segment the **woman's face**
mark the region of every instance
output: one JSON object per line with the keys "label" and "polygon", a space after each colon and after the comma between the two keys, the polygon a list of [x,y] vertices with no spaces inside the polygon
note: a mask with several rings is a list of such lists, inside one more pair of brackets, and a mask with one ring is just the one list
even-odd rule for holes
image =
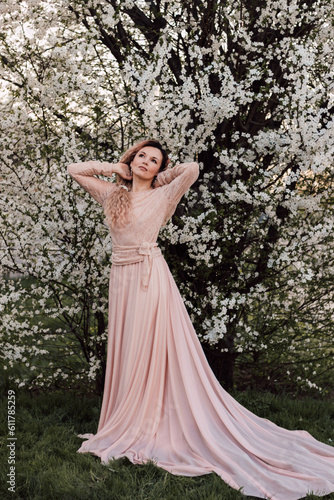
{"label": "woman's face", "polygon": [[143,180],[152,180],[159,171],[163,158],[163,156],[160,150],[154,147],[147,146],[140,149],[136,154],[130,165],[131,166],[133,175],[139,177]]}

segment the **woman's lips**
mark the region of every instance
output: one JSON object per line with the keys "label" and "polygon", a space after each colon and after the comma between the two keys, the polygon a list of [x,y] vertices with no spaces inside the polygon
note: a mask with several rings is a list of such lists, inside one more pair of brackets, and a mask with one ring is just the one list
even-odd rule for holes
{"label": "woman's lips", "polygon": [[148,171],[147,170],[144,166],[143,166],[139,166],[138,168],[142,170]]}

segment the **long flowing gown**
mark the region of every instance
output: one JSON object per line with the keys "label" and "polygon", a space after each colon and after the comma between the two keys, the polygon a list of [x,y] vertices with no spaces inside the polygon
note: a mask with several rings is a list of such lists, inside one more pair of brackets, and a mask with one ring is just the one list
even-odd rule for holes
{"label": "long flowing gown", "polygon": [[[126,457],[135,464],[144,463],[151,459],[160,467],[176,475],[195,476],[215,472],[234,489],[242,489],[243,494],[276,500],[292,500],[301,498],[310,492],[321,496],[334,491],[334,448],[318,441],[305,431],[289,431],[251,413],[230,396],[220,385],[209,366],[171,273],[156,243],[160,227],[170,218],[182,196],[198,177],[198,164],[191,163],[180,165],[159,174],[159,187],[144,192],[130,192],[131,208],[131,219],[125,227],[111,230],[113,246],[113,263],[110,276],[108,350],[104,394],[97,434],[82,434],[86,439],[78,451],[82,453],[89,452],[99,456],[105,465],[112,458]],[[96,162],[69,165],[69,174],[102,205],[115,184],[94,176],[100,174],[112,176],[112,164]]]}

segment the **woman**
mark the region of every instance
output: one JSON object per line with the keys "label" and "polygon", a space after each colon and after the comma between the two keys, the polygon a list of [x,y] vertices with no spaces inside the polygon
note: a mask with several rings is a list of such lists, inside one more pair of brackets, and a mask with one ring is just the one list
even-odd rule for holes
{"label": "woman", "polygon": [[[168,156],[157,141],[143,141],[129,150],[117,164],[90,162],[70,165],[68,169],[71,176],[103,206],[110,228],[113,244],[109,302],[109,331],[105,388],[97,435],[87,434],[80,437],[88,438],[78,451],[94,453],[106,464],[112,458],[127,457],[134,463],[143,463],[151,459],[159,466],[174,474],[193,476],[215,472],[233,488],[241,488],[245,494],[278,500],[292,500],[301,498],[311,491],[318,494],[326,494],[334,491],[334,449],[316,440],[305,431],[289,431],[253,414],[240,405],[220,386],[208,364],[170,271],[156,243],[160,227],[171,217],[182,196],[197,179],[199,171],[197,163],[182,164],[167,170]],[[110,176],[117,173],[117,184],[99,179],[94,175]]]}

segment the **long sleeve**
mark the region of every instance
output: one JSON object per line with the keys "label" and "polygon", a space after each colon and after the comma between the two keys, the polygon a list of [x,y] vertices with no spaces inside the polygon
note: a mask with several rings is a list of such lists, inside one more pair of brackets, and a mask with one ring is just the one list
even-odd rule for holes
{"label": "long sleeve", "polygon": [[163,190],[168,200],[168,209],[165,216],[165,224],[173,214],[180,200],[185,193],[197,179],[199,175],[199,167],[197,163],[193,162],[191,163],[183,163],[159,173],[157,176],[157,183]]}
{"label": "long sleeve", "polygon": [[107,162],[91,161],[87,162],[70,164],[68,167],[68,172],[74,180],[88,192],[96,201],[102,205],[107,193],[111,191],[116,186],[111,182],[96,178],[95,175],[111,176],[113,173],[113,165]]}

